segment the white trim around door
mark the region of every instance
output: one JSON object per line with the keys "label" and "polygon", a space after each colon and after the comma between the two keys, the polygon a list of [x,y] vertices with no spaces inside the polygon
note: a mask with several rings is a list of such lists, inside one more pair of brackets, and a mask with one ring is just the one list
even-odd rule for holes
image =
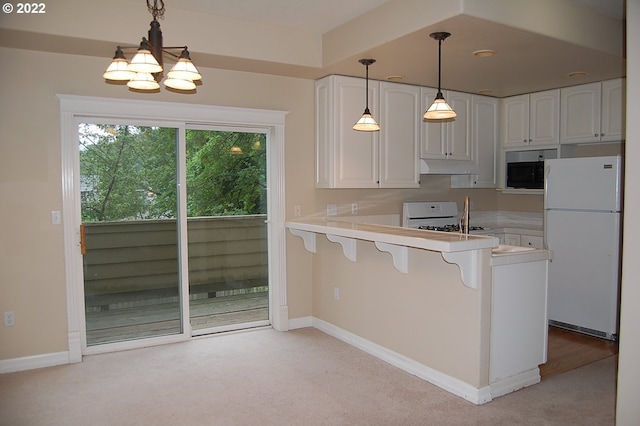
{"label": "white trim around door", "polygon": [[[270,321],[275,330],[288,331],[288,318],[285,249],[285,226],[284,133],[286,111],[279,111],[166,102],[144,101],[64,95],[57,95],[60,103],[62,158],[62,179],[65,274],[67,295],[69,362],[80,362],[87,349],[83,343],[84,323],[84,295],[79,234],[80,215],[79,184],[79,161],[76,152],[78,148],[78,120],[84,117],[117,118],[138,121],[158,120],[175,123],[250,127],[267,129],[269,139],[267,184],[269,197],[268,214]],[[186,327],[183,334],[110,345],[110,350],[127,349],[184,340],[191,337],[190,327]]]}

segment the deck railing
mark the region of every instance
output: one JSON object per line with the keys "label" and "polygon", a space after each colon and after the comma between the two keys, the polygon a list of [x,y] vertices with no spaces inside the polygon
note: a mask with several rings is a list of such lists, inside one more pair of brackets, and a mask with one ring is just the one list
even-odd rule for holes
{"label": "deck railing", "polygon": [[[90,297],[123,293],[158,291],[177,289],[178,271],[178,236],[176,219],[85,223],[86,251],[84,259],[85,296]],[[187,223],[188,235],[188,257],[190,289],[200,288],[209,293],[241,287],[254,287],[258,284],[267,286],[268,270],[266,215],[250,215],[189,218]]]}

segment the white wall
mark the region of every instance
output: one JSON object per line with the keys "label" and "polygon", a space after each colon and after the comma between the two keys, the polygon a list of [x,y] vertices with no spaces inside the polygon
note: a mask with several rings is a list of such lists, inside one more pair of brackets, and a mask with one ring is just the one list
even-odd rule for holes
{"label": "white wall", "polygon": [[624,242],[621,301],[621,321],[619,355],[617,408],[616,424],[622,426],[638,425],[640,417],[640,407],[638,393],[638,386],[640,382],[640,262],[640,249],[637,243],[640,238],[640,170],[637,165],[640,160],[640,119],[640,46],[640,0],[627,0],[627,129],[624,222]]}
{"label": "white wall", "polygon": [[[286,152],[285,156],[287,212],[293,213],[292,199],[313,210],[313,168],[308,166],[314,162],[313,81],[257,74],[202,68],[204,82],[195,95],[181,95],[164,91],[158,94],[134,94],[123,87],[106,84],[101,76],[110,59],[0,48],[0,76],[3,112],[0,116],[0,294],[0,312],[14,311],[16,326],[0,328],[0,360],[62,352],[67,350],[67,319],[62,226],[51,224],[51,210],[62,210],[60,118],[59,104],[56,94],[114,97],[280,110],[288,111],[285,133]],[[309,316],[311,312],[310,287],[310,256],[303,252],[288,253],[289,270],[287,274],[291,284],[289,295],[291,317]]]}
{"label": "white wall", "polygon": [[[346,259],[340,244],[330,242],[324,235],[318,235],[316,253],[313,260],[313,316],[374,343],[478,388],[489,386],[489,356],[491,277],[488,249],[480,260],[480,283],[478,289],[472,289],[462,284],[460,269],[457,265],[444,262],[441,253],[411,248],[408,255],[408,274],[396,271],[391,254],[377,250],[373,242],[357,241],[355,262]],[[289,246],[294,249],[304,250],[300,239]],[[334,290],[339,288],[339,297],[336,301]]]}

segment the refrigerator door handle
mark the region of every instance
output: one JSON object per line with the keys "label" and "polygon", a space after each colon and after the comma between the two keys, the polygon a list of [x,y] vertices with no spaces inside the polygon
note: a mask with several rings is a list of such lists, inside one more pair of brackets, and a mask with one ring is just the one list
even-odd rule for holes
{"label": "refrigerator door handle", "polygon": [[554,261],[553,260],[553,254],[551,250],[550,251],[548,243],[547,226],[547,211],[545,208],[544,212],[543,225],[543,247],[544,249],[549,251],[550,253],[550,262]]}

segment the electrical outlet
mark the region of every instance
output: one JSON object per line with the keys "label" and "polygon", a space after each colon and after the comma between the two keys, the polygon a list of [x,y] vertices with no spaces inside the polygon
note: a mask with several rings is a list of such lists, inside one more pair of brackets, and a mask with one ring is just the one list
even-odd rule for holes
{"label": "electrical outlet", "polygon": [[16,325],[15,324],[15,316],[13,311],[5,311],[4,314],[4,325],[7,327]]}
{"label": "electrical outlet", "polygon": [[327,207],[327,216],[336,216],[337,214],[337,205],[335,204],[328,204]]}
{"label": "electrical outlet", "polygon": [[358,212],[358,205],[356,203],[352,203],[351,208],[351,213],[352,215],[356,215]]}
{"label": "electrical outlet", "polygon": [[335,287],[334,290],[334,298],[335,300],[339,300],[340,296],[340,292],[338,287]]}
{"label": "electrical outlet", "polygon": [[294,216],[296,217],[300,217],[301,215],[301,205],[297,204],[295,205],[294,206]]}

